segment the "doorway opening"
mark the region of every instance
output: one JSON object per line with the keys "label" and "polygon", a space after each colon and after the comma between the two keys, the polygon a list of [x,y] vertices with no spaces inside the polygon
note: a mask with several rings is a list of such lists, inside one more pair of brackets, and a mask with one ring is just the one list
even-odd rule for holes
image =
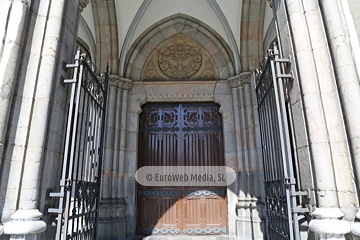
{"label": "doorway opening", "polygon": [[[138,158],[138,168],[149,166],[225,166],[222,121],[218,105],[214,103],[150,103],[143,106],[143,110],[140,116],[140,122]],[[184,187],[147,187],[137,184],[137,223],[136,234],[141,235],[212,235],[227,234],[227,228],[226,187]]]}

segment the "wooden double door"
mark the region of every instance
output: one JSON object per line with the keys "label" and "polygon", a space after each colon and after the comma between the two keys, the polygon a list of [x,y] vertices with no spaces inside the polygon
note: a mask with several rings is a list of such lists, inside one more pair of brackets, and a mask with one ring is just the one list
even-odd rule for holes
{"label": "wooden double door", "polygon": [[[138,169],[144,166],[224,166],[224,156],[222,123],[218,105],[214,103],[153,103],[144,105],[140,120],[139,151]],[[138,184],[137,189],[137,235],[204,235],[227,234],[226,187],[149,187]]]}

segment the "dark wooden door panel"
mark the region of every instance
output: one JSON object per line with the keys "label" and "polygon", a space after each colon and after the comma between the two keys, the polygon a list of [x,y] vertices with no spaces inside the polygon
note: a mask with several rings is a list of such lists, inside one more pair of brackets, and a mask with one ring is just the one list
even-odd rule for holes
{"label": "dark wooden door panel", "polygon": [[[212,103],[203,103],[163,104],[153,103],[144,106],[140,119],[139,152],[138,167],[149,166],[224,166],[224,155],[221,119],[217,105]],[[226,234],[226,187],[146,187],[138,185],[137,206],[138,215],[137,226],[137,233],[144,235],[164,235],[168,234],[172,235],[183,234],[189,235],[210,234]]]}

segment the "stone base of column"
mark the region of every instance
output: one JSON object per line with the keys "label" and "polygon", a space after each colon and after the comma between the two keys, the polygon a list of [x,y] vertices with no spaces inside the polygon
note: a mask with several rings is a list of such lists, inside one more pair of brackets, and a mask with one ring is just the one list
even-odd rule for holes
{"label": "stone base of column", "polygon": [[360,209],[358,209],[358,211],[355,216],[355,221],[352,223],[351,228],[351,240],[360,240]]}
{"label": "stone base of column", "polygon": [[249,240],[264,240],[265,221],[261,217],[261,213],[260,215],[261,210],[264,206],[264,204],[256,198],[239,198],[236,206],[237,210],[236,229],[238,239]]}
{"label": "stone base of column", "polygon": [[38,234],[45,231],[47,227],[46,223],[39,219],[44,215],[37,209],[32,209],[30,210],[18,210],[13,214],[11,216],[11,221],[4,224],[4,234],[10,235],[10,240],[14,239],[29,240],[36,240]]}
{"label": "stone base of column", "polygon": [[317,208],[313,213],[313,218],[310,222],[309,227],[309,235],[315,236],[311,239],[318,240],[333,239],[346,240],[345,235],[350,233],[350,229],[351,223],[343,220],[339,220],[345,215],[337,208]]}
{"label": "stone base of column", "polygon": [[117,239],[121,237],[126,237],[127,220],[125,216],[126,204],[123,198],[119,199],[105,199],[101,200],[99,208],[98,234],[99,239]]}

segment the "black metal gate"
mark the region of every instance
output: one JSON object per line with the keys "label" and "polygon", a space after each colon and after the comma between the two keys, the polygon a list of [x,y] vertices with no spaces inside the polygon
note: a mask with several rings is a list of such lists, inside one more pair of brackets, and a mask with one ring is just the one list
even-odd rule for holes
{"label": "black metal gate", "polygon": [[99,205],[100,183],[102,160],[103,138],[108,78],[107,72],[98,77],[94,73],[94,65],[87,61],[85,54],[81,54],[79,49],[76,55],[74,64],[67,64],[66,67],[73,69],[73,78],[64,80],[64,84],[71,84],[71,90],[68,115],[64,154],[61,180],[60,181],[60,193],[50,193],[50,197],[59,197],[59,209],[49,209],[49,212],[58,213],[57,224],[56,240],[75,239],[96,239],[97,233],[98,205]]}
{"label": "black metal gate", "polygon": [[310,209],[297,207],[297,196],[302,195],[308,195],[308,192],[297,192],[295,189],[295,182],[289,133],[288,119],[285,102],[283,80],[292,78],[292,74],[285,74],[285,65],[290,63],[289,59],[283,59],[279,58],[279,50],[275,44],[273,48],[268,50],[268,54],[260,64],[261,69],[255,70],[255,89],[257,97],[262,145],[266,202],[267,220],[267,240],[281,240],[285,239],[296,240],[300,240],[298,217],[298,213],[303,212],[308,212]]}

